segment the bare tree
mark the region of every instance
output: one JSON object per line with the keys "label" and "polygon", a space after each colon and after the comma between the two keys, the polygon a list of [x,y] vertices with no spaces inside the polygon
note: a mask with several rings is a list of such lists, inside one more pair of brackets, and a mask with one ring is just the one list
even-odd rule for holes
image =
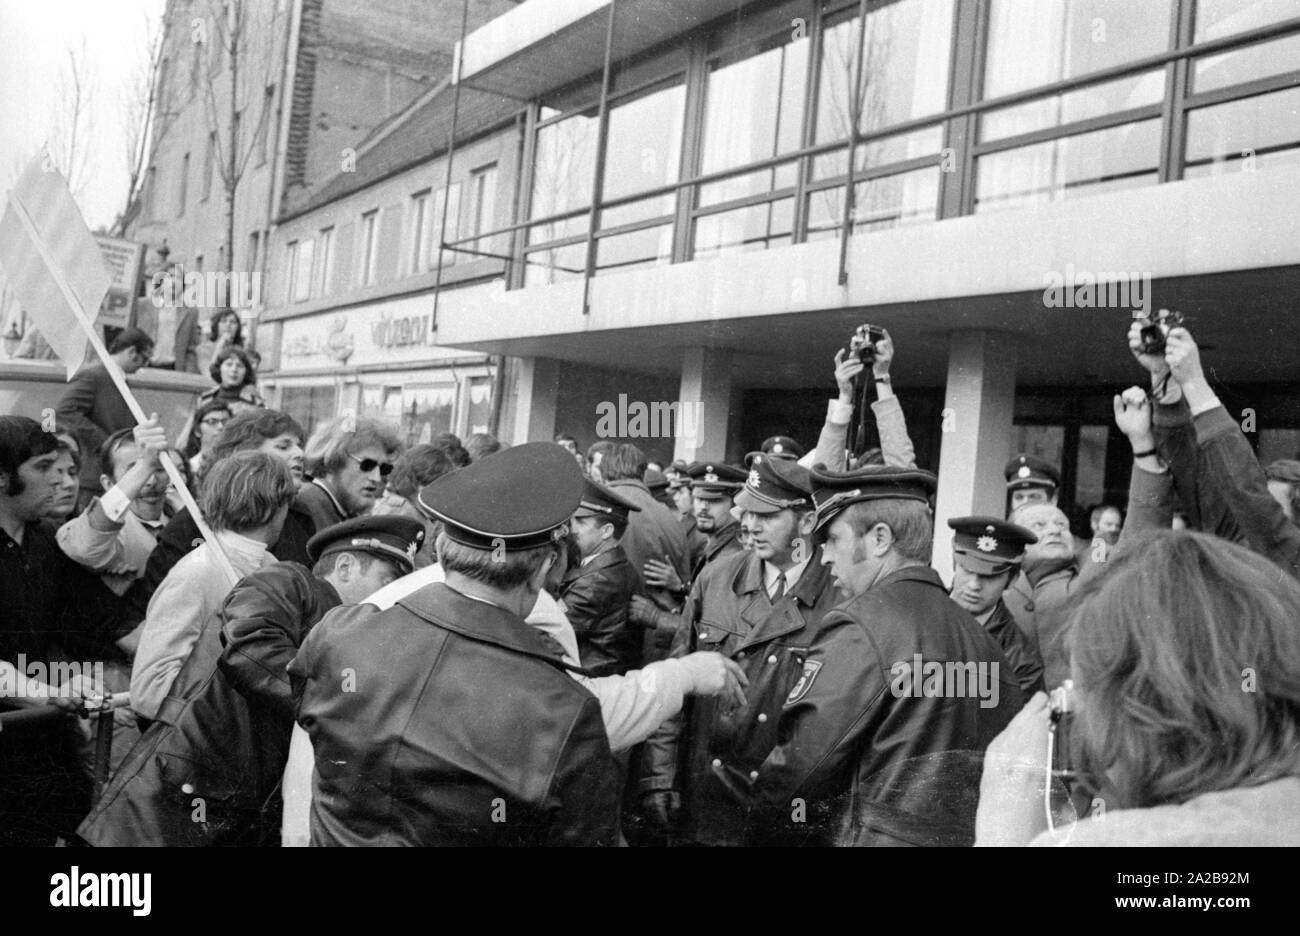
{"label": "bare tree", "polygon": [[[234,272],[234,216],[237,191],[252,155],[264,142],[271,116],[270,97],[264,92],[275,80],[274,38],[284,32],[278,4],[240,0],[206,0],[211,28],[195,31],[196,42],[207,45],[208,67],[202,70],[208,127],[217,144],[216,163],[219,169],[225,200],[225,229],[222,252],[227,272]],[[218,100],[217,81],[224,77],[226,86],[223,103]],[[224,76],[214,71],[222,59],[226,64]],[[220,116],[221,103],[226,104],[227,112],[224,121]],[[245,55],[249,60],[248,74],[242,74]],[[242,140],[244,127],[250,128],[246,141]]]}
{"label": "bare tree", "polygon": [[93,98],[84,40],[80,47],[67,49],[67,62],[58,79],[58,103],[46,149],[52,164],[65,178],[74,196],[80,201],[88,181],[88,164],[93,126],[92,115]]}
{"label": "bare tree", "polygon": [[[128,180],[126,206],[128,210],[141,193],[145,168],[151,153],[161,142],[176,120],[175,93],[164,72],[165,16],[151,28],[146,17],[143,25],[146,53],[139,58],[119,101]],[[119,217],[119,225],[124,224],[125,213]]]}

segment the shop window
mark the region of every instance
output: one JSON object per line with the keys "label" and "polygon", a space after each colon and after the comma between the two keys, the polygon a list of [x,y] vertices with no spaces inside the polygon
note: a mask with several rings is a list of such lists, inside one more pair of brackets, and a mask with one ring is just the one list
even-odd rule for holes
{"label": "shop window", "polygon": [[485,433],[490,431],[491,409],[491,377],[472,377],[468,384],[468,402],[466,408],[465,437],[477,433]]}
{"label": "shop window", "polygon": [[309,438],[317,425],[334,417],[337,404],[337,389],[332,385],[304,387],[284,387],[281,391],[279,409],[291,416],[298,422]]}

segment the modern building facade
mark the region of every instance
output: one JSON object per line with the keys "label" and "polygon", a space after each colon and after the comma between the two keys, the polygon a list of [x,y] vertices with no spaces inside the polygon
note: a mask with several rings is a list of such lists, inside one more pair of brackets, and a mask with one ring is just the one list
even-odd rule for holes
{"label": "modern building facade", "polygon": [[861,322],[887,327],[898,345],[895,380],[922,465],[940,473],[939,517],[1004,511],[1003,465],[1014,451],[1035,452],[1063,466],[1063,499],[1081,508],[1124,499],[1130,458],[1111,426],[1111,396],[1141,378],[1124,340],[1133,309],[1172,307],[1187,316],[1226,404],[1250,426],[1264,459],[1300,450],[1300,389],[1295,385],[1293,307],[1300,288],[1300,4],[1283,0],[801,0],[773,3],[696,0],[531,0],[466,37],[459,74],[463,91],[519,99],[525,123],[505,286],[482,301],[439,300],[438,344],[518,358],[502,418],[515,442],[567,431],[587,445],[600,434],[599,416],[619,401],[703,403],[699,433],[640,441],[658,455],[736,459],[772,432],[813,441],[833,389],[833,356]]}

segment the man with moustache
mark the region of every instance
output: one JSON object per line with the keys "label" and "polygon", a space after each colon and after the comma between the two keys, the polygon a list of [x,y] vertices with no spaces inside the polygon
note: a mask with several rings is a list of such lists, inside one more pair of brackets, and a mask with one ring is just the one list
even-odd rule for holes
{"label": "man with moustache", "polygon": [[758,768],[777,742],[776,729],[784,700],[803,672],[807,628],[829,611],[838,600],[825,567],[814,561],[812,535],[815,520],[810,473],[791,459],[756,452],[735,505],[754,532],[750,549],[722,556],[707,565],[693,585],[672,650],[674,658],[698,650],[717,651],[742,666],[750,683],[742,706],[728,699],[695,699],[677,717],[665,723],[646,745],[645,774],[639,782],[646,812],[685,841],[699,845],[739,846],[756,837],[748,822],[749,790]]}
{"label": "man with moustache", "polygon": [[157,416],[153,414],[148,422],[132,429],[119,430],[108,437],[101,448],[100,457],[105,473],[100,479],[105,492],[102,498],[95,498],[84,512],[61,526],[55,536],[65,554],[81,565],[99,573],[105,584],[117,594],[123,594],[142,573],[163,526],[163,510],[169,481],[161,465],[160,456],[168,447],[165,430],[159,426]]}
{"label": "man with moustache", "polygon": [[991,517],[972,516],[949,519],[948,524],[955,532],[953,540],[953,582],[950,595],[957,604],[973,616],[998,643],[1015,673],[1026,699],[1044,689],[1042,661],[1036,646],[1022,632],[1003,600],[1003,594],[1019,570],[1026,546],[1037,542],[1037,536],[1022,527]]}
{"label": "man with moustache", "polygon": [[1066,643],[1066,627],[1070,610],[1070,597],[1079,578],[1079,569],[1074,550],[1074,542],[1066,515],[1055,505],[1038,503],[1025,506],[1013,513],[1011,521],[1033,533],[1039,541],[1027,547],[1020,574],[1012,587],[1006,590],[1003,599],[1023,631],[1039,648],[1043,660],[1045,684],[1048,690],[1056,688],[1069,676],[1069,658]]}
{"label": "man with moustache", "polygon": [[[874,845],[972,844],[983,751],[1022,705],[1021,692],[995,640],[950,599],[941,579],[927,564],[931,552],[933,518],[929,503],[937,482],[933,473],[912,469],[868,465],[850,472],[813,471],[818,531],[824,539],[821,560],[847,599],[800,635],[802,673],[782,702],[774,749],[750,776],[754,830],[759,840],[807,844]],[[916,658],[971,674],[968,681],[923,682],[911,667]]]}
{"label": "man with moustache", "polygon": [[706,542],[692,571],[692,579],[698,578],[704,568],[710,563],[725,555],[744,550],[738,539],[740,531],[739,524],[731,513],[735,498],[748,476],[744,470],[728,464],[696,462],[688,468],[693,502],[693,510],[697,530],[706,536]]}

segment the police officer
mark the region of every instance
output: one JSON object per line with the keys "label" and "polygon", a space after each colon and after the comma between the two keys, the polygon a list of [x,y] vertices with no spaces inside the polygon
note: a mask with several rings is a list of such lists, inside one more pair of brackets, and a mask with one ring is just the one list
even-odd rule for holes
{"label": "police officer", "polygon": [[927,565],[933,540],[929,500],[937,484],[933,473],[913,469],[869,465],[850,472],[812,471],[818,526],[825,540],[821,557],[847,599],[800,636],[802,673],[782,702],[776,746],[753,776],[754,830],[762,836],[816,844],[969,844],[973,842],[976,799],[982,765],[978,756],[1021,706],[1021,692],[995,640],[949,599],[941,578]]}
{"label": "police officer", "polygon": [[776,435],[765,440],[760,448],[761,454],[768,455],[775,458],[793,460],[797,461],[805,456],[806,452],[803,446],[789,436]]}
{"label": "police officer", "polygon": [[1055,466],[1037,456],[1020,454],[1007,463],[1004,469],[1007,491],[1010,498],[1009,515],[1014,513],[1021,506],[1038,503],[1056,505],[1060,476]]}
{"label": "police officer", "polygon": [[[279,561],[247,575],[232,589],[219,610],[205,624],[154,723],[130,751],[78,833],[86,842],[98,846],[165,846],[268,845],[278,843],[280,822],[280,783],[288,755],[295,703],[286,670],[306,635],[326,612],[340,605],[356,605],[393,580],[413,571],[415,555],[425,536],[422,522],[399,516],[367,516],[329,526],[309,539],[306,552],[315,564],[311,572],[297,562]],[[196,820],[196,797],[204,803],[200,820]]]}
{"label": "police officer", "polygon": [[557,645],[526,623],[584,490],[582,475],[569,451],[549,442],[514,446],[435,480],[419,493],[420,508],[443,523],[436,550],[447,580],[423,587],[385,611],[367,605],[336,611],[313,629],[289,670],[302,693],[297,720],[310,736],[316,764],[311,811],[312,844],[464,845],[613,844],[617,839],[617,776],[597,698],[568,675]]}
{"label": "police officer", "polygon": [[749,788],[758,767],[776,743],[776,728],[784,699],[801,674],[805,630],[838,602],[827,570],[813,555],[812,533],[815,519],[810,473],[792,459],[756,454],[735,505],[756,530],[752,550],[724,556],[707,565],[692,587],[672,655],[707,649],[722,653],[743,666],[750,684],[742,706],[719,699],[696,700],[676,719],[666,722],[646,744],[646,773],[640,783],[648,813],[667,825],[684,802],[680,834],[689,842],[710,845],[743,845],[751,836],[748,822]]}
{"label": "police officer", "polygon": [[584,478],[584,491],[579,508],[573,516],[572,530],[581,554],[581,562],[568,570],[560,587],[566,614],[575,631],[582,666],[594,676],[624,673],[640,666],[644,636],[641,628],[628,620],[628,605],[632,596],[644,589],[639,575],[618,543],[628,527],[629,515],[641,509],[602,484]]}
{"label": "police officer", "polygon": [[1003,599],[1003,593],[1019,572],[1026,546],[1037,542],[1037,537],[1025,528],[991,517],[972,516],[950,519],[947,524],[955,531],[952,546],[954,571],[951,598],[973,616],[998,643],[1012,668],[1026,698],[1044,689],[1043,664],[1036,645],[1020,629]]}
{"label": "police officer", "polygon": [[739,524],[730,513],[734,498],[746,480],[747,474],[744,470],[728,464],[708,462],[697,462],[688,467],[697,529],[707,536],[705,548],[697,558],[697,562],[692,571],[692,578],[697,578],[704,567],[719,557],[729,553],[743,551],[738,539]]}

